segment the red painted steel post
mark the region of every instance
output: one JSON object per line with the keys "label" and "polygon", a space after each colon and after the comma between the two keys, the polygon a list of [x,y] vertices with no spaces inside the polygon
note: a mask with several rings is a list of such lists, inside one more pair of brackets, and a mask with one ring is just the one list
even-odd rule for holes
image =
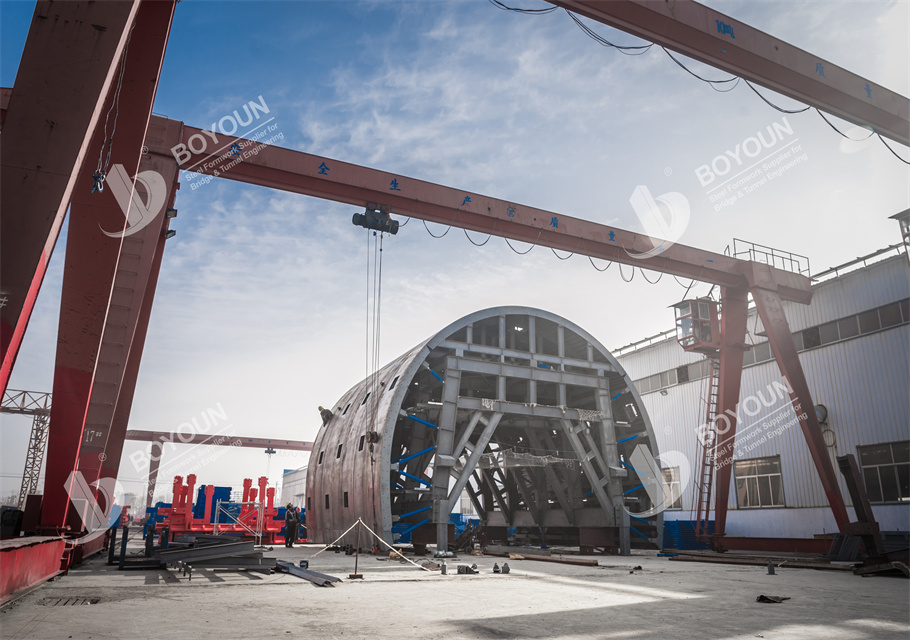
{"label": "red painted steel post", "polygon": [[718,394],[718,403],[715,420],[717,451],[715,459],[716,463],[715,522],[714,537],[724,536],[733,459],[733,454],[737,424],[737,406],[740,394],[748,310],[747,288],[721,288],[722,312],[720,362]]}
{"label": "red painted steel post", "polygon": [[[79,468],[89,484],[100,477],[117,478],[126,430],[153,299],[165,243],[165,232],[169,225],[166,210],[176,197],[177,183],[177,164],[173,157],[145,155],[140,164],[140,175],[153,171],[167,186],[165,198],[151,223],[125,238],[113,284],[113,293],[104,327],[86,420],[85,432],[102,433],[90,443],[83,441],[80,451]],[[179,141],[180,131],[176,126],[164,133],[151,127],[145,139],[169,137],[174,145]]]}
{"label": "red painted steel post", "polygon": [[[104,402],[115,403],[120,384],[104,378],[99,385],[96,376],[106,376],[103,362],[99,362],[105,323],[109,318],[113,283],[124,238],[107,235],[124,233],[127,220],[126,213],[115,196],[116,186],[110,182],[104,192],[92,193],[93,179],[91,172],[83,169],[77,180],[71,203],[54,380],[54,395],[48,437],[42,525],[45,529],[56,530],[68,525],[74,530],[82,527],[77,517],[69,517],[69,494],[68,479],[77,466],[82,446],[87,448],[85,455],[96,457],[91,466],[84,457],[89,485],[96,479],[107,434],[104,428],[85,429],[91,395],[104,396]],[[119,115],[112,151],[112,174],[117,174],[117,166],[134,183],[140,160],[140,150],[146,134],[174,6],[173,1],[155,2],[148,0],[140,6],[126,58],[127,71],[119,96]],[[102,125],[96,129],[89,148],[93,158],[109,149]],[[113,104],[113,90],[105,103],[108,108]],[[122,189],[135,189],[135,185],[120,185]]]}
{"label": "red painted steel post", "polygon": [[95,162],[98,152],[89,153],[88,146],[103,111],[139,2],[135,0],[128,2],[38,2],[35,11],[4,120],[3,144],[0,148],[0,210],[0,270],[5,303],[0,310],[0,392],[6,390],[12,369],[81,169]]}
{"label": "red painted steel post", "polygon": [[750,280],[752,296],[768,337],[771,349],[781,372],[789,383],[791,401],[830,506],[840,532],[845,532],[850,521],[843,498],[838,485],[836,472],[827,451],[810,392],[796,349],[779,294],[772,284],[768,265],[751,262],[752,270],[747,276]]}

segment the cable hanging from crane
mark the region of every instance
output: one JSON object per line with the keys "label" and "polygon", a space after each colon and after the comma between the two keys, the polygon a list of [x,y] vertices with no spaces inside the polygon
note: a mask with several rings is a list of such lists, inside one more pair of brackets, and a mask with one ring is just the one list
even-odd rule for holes
{"label": "cable hanging from crane", "polygon": [[[716,91],[723,93],[730,92],[738,86],[741,80],[746,82],[750,89],[769,106],[780,112],[788,114],[797,114],[805,112],[812,108],[822,117],[829,126],[846,138],[851,139],[836,128],[822,113],[819,109],[808,106],[801,109],[788,110],[778,106],[761,94],[752,83],[745,79],[737,76],[722,80],[710,80],[701,76],[694,72],[668,51],[665,47],[661,46],[665,53],[681,68],[694,77],[708,84]],[[572,11],[563,9],[581,30],[589,37],[603,46],[614,48],[626,55],[641,55],[649,50],[654,44],[635,46],[616,45],[599,35],[581,21]],[[523,9],[508,6],[498,0],[488,0],[499,9],[530,15],[543,15],[551,13],[559,7],[555,6],[543,9]],[[873,131],[882,143],[897,159],[905,164],[910,164],[910,161],[904,159],[891,147],[880,133]],[[716,85],[722,85],[730,82],[734,83],[728,88],[721,89]],[[630,50],[638,52],[629,54]]]}
{"label": "cable hanging from crane", "polygon": [[[119,103],[129,45],[135,24],[133,21],[121,56],[117,82],[112,103],[107,112],[104,123],[102,140],[96,169],[93,175],[92,193],[103,192],[105,179],[110,165],[111,152],[119,114]],[[114,111],[114,119],[110,139],[107,135],[107,127],[111,112]],[[104,157],[105,145],[107,149],[107,155]]]}
{"label": "cable hanging from crane", "polygon": [[465,236],[474,246],[481,247],[487,244],[491,238],[493,234],[488,234],[488,238],[481,243],[474,242],[470,237],[467,232],[467,230],[463,228],[464,234]]}

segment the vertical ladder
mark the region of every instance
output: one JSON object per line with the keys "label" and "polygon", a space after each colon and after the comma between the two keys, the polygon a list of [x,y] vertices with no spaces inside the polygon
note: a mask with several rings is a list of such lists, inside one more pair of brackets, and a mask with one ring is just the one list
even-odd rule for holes
{"label": "vertical ladder", "polygon": [[716,434],[714,421],[718,402],[719,370],[719,358],[708,356],[706,360],[709,368],[708,385],[706,403],[705,433],[700,437],[700,462],[696,477],[695,488],[697,495],[697,507],[695,527],[697,537],[707,536],[708,532],[708,517],[711,505],[711,497],[715,468]]}

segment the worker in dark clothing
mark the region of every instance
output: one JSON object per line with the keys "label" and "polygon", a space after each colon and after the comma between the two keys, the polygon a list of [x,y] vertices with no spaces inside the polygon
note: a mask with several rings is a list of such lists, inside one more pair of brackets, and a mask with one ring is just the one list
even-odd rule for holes
{"label": "worker in dark clothing", "polygon": [[296,511],[294,507],[291,503],[288,503],[286,507],[285,522],[285,546],[291,548],[292,548],[297,536],[297,524],[298,524]]}
{"label": "worker in dark clothing", "polygon": [[322,424],[325,425],[333,416],[333,412],[321,406],[319,406],[318,409],[322,418]]}

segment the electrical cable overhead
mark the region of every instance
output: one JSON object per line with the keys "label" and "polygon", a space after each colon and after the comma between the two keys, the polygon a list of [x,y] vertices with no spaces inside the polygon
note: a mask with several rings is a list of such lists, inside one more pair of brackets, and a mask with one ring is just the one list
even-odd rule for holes
{"label": "electrical cable overhead", "polygon": [[425,220],[421,220],[425,228],[430,235],[434,238],[438,239],[446,236],[451,229],[452,227],[451,226],[447,227],[446,231],[440,235],[436,235],[431,232],[428,227]]}
{"label": "electrical cable overhead", "polygon": [[575,255],[574,252],[565,257],[561,257],[556,251],[556,250],[551,247],[551,250],[554,255],[560,260],[564,261],[569,259],[573,256]]}
{"label": "electrical cable overhead", "polygon": [[[607,40],[595,32],[581,21],[573,12],[565,9],[565,12],[586,35],[603,46],[614,48],[626,55],[641,55],[647,52],[654,45],[651,43],[647,45],[631,46],[617,45]],[[629,51],[637,51],[637,53],[629,53]]]}
{"label": "electrical cable overhead", "polygon": [[635,268],[633,264],[632,274],[630,278],[628,279],[625,278],[622,269],[622,265],[621,262],[618,266],[620,275],[623,280],[628,283],[633,281],[635,273]]}
{"label": "electrical cable overhead", "polygon": [[700,80],[711,85],[720,84],[724,84],[735,81],[737,84],[740,79],[737,75],[730,78],[722,80],[710,80],[699,75],[694,72],[687,67],[679,60],[670,53],[664,46],[660,48],[681,68],[691,75]]}
{"label": "electrical cable overhead", "polygon": [[553,6],[541,9],[526,9],[510,7],[506,5],[498,0],[489,0],[490,3],[502,10],[531,15],[544,15],[557,10],[557,6]]}
{"label": "electrical cable overhead", "polygon": [[519,255],[524,255],[530,252],[536,245],[532,244],[530,246],[526,251],[522,252],[515,249],[510,243],[508,238],[504,238],[505,241],[512,251]]}
{"label": "electrical cable overhead", "polygon": [[880,134],[876,133],[878,137],[888,150],[899,160],[905,164],[910,164],[910,161],[904,159],[899,156],[891,147]]}
{"label": "electrical cable overhead", "polygon": [[[652,285],[659,283],[665,273],[661,272],[655,281],[650,281],[646,276],[643,268],[639,267],[641,274],[645,281]],[[633,275],[634,273],[634,266],[633,268]]]}
{"label": "electrical cable overhead", "polygon": [[613,262],[611,260],[609,263],[605,268],[601,269],[597,267],[594,263],[592,257],[588,256],[589,261],[594,269],[600,272],[604,272],[606,271],[612,266]]}
{"label": "electrical cable overhead", "polygon": [[809,110],[812,107],[808,106],[801,109],[789,110],[775,105],[766,98],[756,89],[752,83],[745,79],[746,83],[753,92],[757,95],[767,104],[776,110],[783,113],[790,114],[795,114],[802,113]]}
{"label": "electrical cable overhead", "polygon": [[470,237],[467,232],[467,230],[463,228],[464,233],[467,239],[475,246],[481,247],[488,243],[493,234],[488,234],[488,238],[481,243],[474,242]]}
{"label": "electrical cable overhead", "polygon": [[[711,80],[703,77],[689,69],[685,64],[673,55],[664,46],[659,47],[681,68],[694,77],[708,84],[713,90],[723,93],[731,92],[739,85],[740,81],[745,81],[751,90],[768,105],[781,113],[792,114],[802,113],[812,108],[836,131],[844,137],[852,140],[831,123],[818,108],[807,106],[801,109],[788,110],[778,106],[760,93],[752,83],[739,76],[733,76],[727,79],[719,80]],[[626,55],[641,55],[647,52],[655,44],[632,46],[616,45],[599,35],[581,21],[577,15],[564,7],[564,10],[580,29],[589,37],[602,46],[614,48]],[[488,0],[492,4],[502,10],[534,15],[543,15],[554,12],[558,7],[554,6],[544,9],[521,9],[508,6],[498,0]],[[910,164],[910,161],[904,159],[892,148],[878,132],[873,132],[878,136],[882,143],[897,159],[905,164]],[[718,88],[729,83],[734,83],[728,87],[724,88]]]}

